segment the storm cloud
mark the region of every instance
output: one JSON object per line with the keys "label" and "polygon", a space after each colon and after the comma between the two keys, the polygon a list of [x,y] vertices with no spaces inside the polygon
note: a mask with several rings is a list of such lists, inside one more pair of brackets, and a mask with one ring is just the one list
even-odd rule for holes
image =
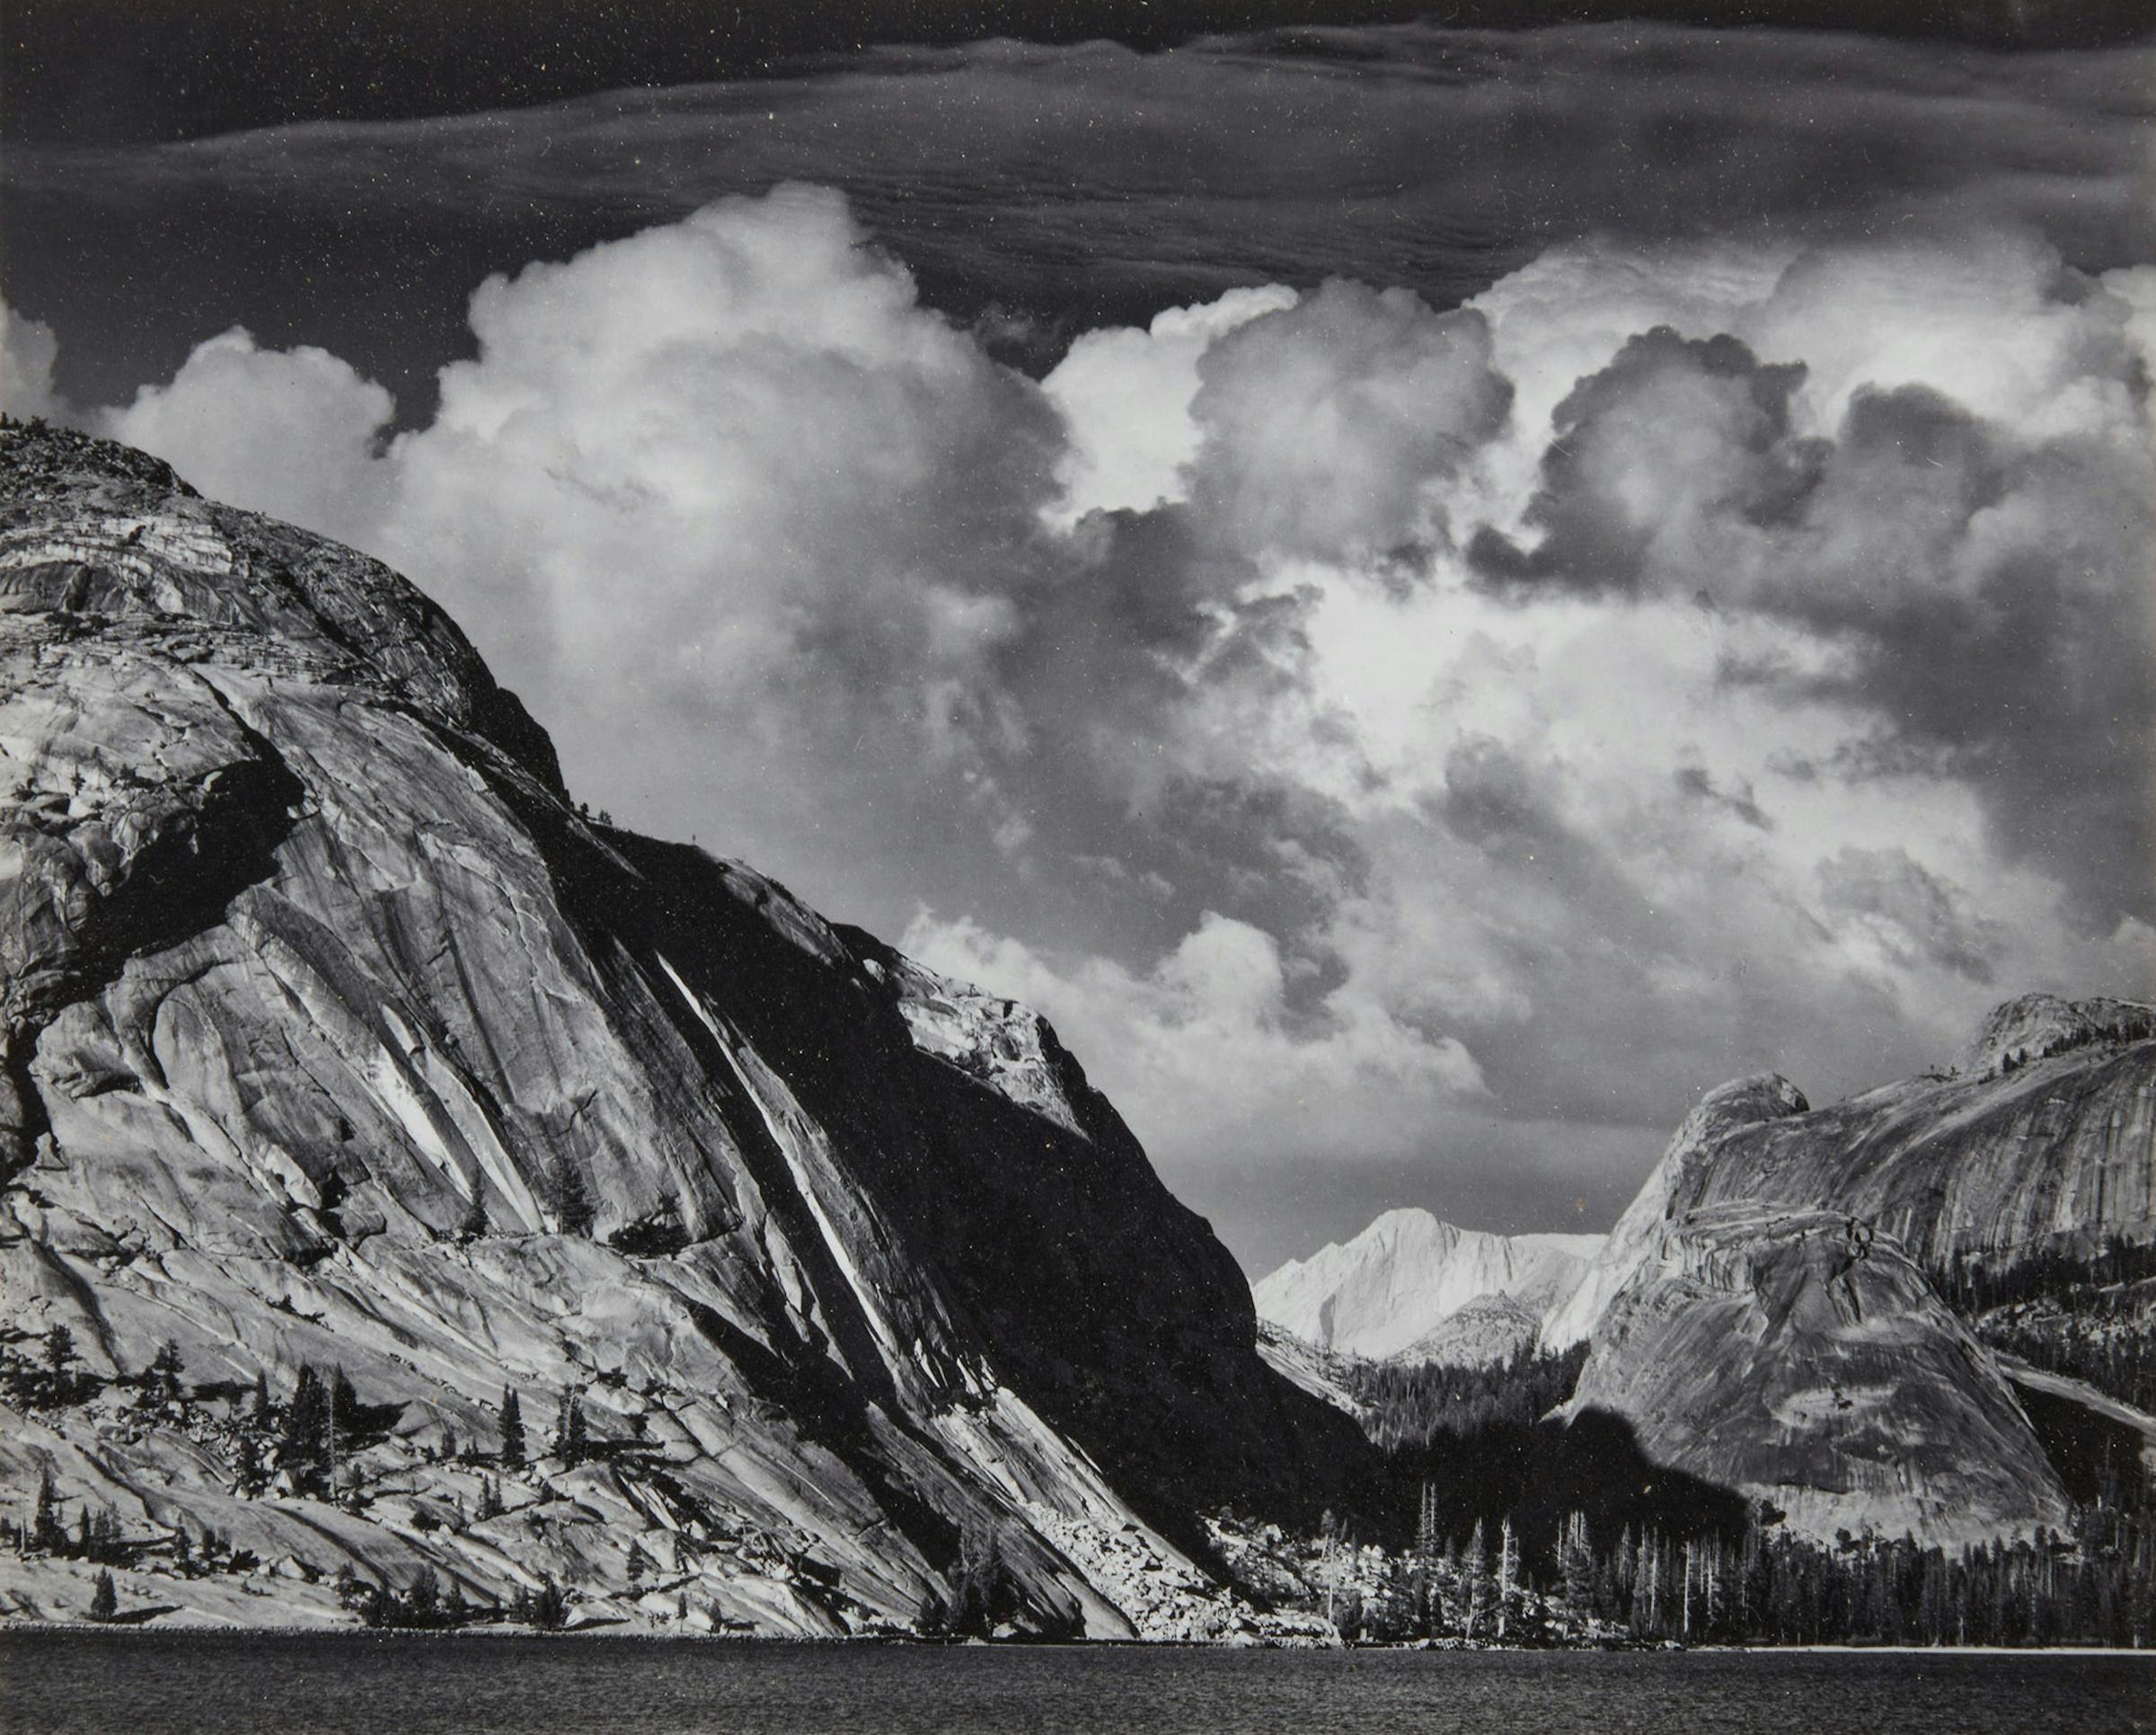
{"label": "storm cloud", "polygon": [[1760,30],[1716,33],[1655,23],[1481,31],[1423,23],[1206,38],[1153,55],[1103,42],[876,49],[774,76],[607,93],[545,107],[393,123],[321,122],[148,147],[16,146],[0,164],[0,293],[62,332],[64,389],[100,403],[170,372],[200,337],[239,323],[273,347],[321,344],[393,390],[409,421],[430,414],[436,369],[469,348],[464,299],[482,277],[678,219],[717,199],[799,180],[836,188],[940,308],[989,322],[1005,352],[1042,371],[1084,332],[1146,324],[1163,309],[1214,302],[1232,288],[1351,278],[1449,308],[1564,242],[1600,235],[1673,244],[1899,235],[1913,224],[2031,230],[2075,268],[2096,272],[2156,258],[2156,198],[2147,149],[2156,49],[2001,54],[1963,46]]}

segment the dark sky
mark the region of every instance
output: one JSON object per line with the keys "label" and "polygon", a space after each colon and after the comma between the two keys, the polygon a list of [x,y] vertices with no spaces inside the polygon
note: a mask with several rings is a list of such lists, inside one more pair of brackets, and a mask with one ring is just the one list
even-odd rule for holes
{"label": "dark sky", "polygon": [[[497,113],[340,121],[345,108],[541,94],[520,67],[567,79],[527,7],[420,53],[360,7],[334,36],[92,31],[63,52],[49,13],[23,14],[65,75],[7,67],[9,122],[47,136],[0,153],[0,402],[71,416],[169,456],[195,484],[380,553],[441,599],[557,738],[576,792],[635,826],[749,859],[826,910],[1047,1011],[1185,1196],[1256,1271],[1405,1204],[1496,1230],[1605,1226],[1701,1090],[1771,1066],[1823,1101],[1943,1059],[1991,1004],[2021,989],[2156,993],[2156,648],[2150,615],[2156,303],[2156,49],[1995,49],[1966,40],[1641,24],[1500,31],[1365,24],[1215,37],[1144,54],[1115,44],[898,46]],[[685,13],[596,34],[565,85],[687,68]],[[303,124],[173,141],[240,112]]]}
{"label": "dark sky", "polygon": [[1156,49],[1206,33],[1312,24],[1344,25],[1433,17],[1453,26],[1507,28],[1620,20],[1869,31],[2009,48],[2096,46],[2156,30],[2144,0],[1449,0],[1438,6],[1380,0],[15,0],[8,8],[0,138],[111,143],[172,139],[305,120],[406,118],[542,102],[630,85],[667,85],[765,71],[783,58],[846,52],[874,44],[957,43],[997,36],[1063,44],[1100,38]]}

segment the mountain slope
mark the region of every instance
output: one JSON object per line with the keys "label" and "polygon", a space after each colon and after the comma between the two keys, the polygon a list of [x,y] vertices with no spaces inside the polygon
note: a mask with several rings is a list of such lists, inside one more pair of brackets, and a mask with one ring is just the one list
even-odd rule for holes
{"label": "mountain slope", "polygon": [[[1378,1359],[1401,1355],[1471,1304],[1509,1301],[1536,1317],[1568,1292],[1603,1244],[1601,1235],[1533,1235],[1508,1237],[1455,1227],[1418,1208],[1388,1210],[1348,1243],[1330,1244],[1305,1261],[1291,1261],[1252,1287],[1259,1315],[1323,1350]],[[1432,1341],[1430,1359],[1443,1359],[1447,1341],[1442,1334]],[[1480,1357],[1482,1333],[1476,1333],[1467,1350]]]}
{"label": "mountain slope", "polygon": [[1842,1214],[1723,1205],[1692,1211],[1654,1231],[1639,1264],[1599,1318],[1568,1414],[1598,1408],[1625,1416],[1650,1457],[1778,1507],[1793,1530],[1829,1542],[1840,1532],[1914,1536],[1951,1547],[2065,1524],[2071,1512],[2065,1491],[1994,1359],[1950,1314],[1898,1247]]}
{"label": "mountain slope", "polygon": [[1989,1348],[1990,1317],[1956,1318],[1948,1303],[2009,1284],[2070,1313],[2082,1297],[2117,1297],[2081,1279],[2099,1257],[2114,1263],[2156,1241],[2156,1014],[2129,1004],[2027,996],[1996,1010],[1953,1070],[1883,1087],[1821,1111],[1778,1076],[1741,1080],[1710,1093],[1693,1111],[1571,1296],[1545,1322],[1546,1343],[1592,1345],[1572,1408],[1609,1407],[1631,1420],[1650,1456],[1772,1500],[1814,1535],[1875,1527],[1950,1544],[2057,1524],[2065,1514],[2065,1492]]}
{"label": "mountain slope", "polygon": [[2156,1010],[2119,1002],[2073,1003],[2032,995],[1995,1010],[1951,1071],[1889,1084],[1816,1111],[1783,1079],[1747,1080],[1712,1093],[1686,1124],[1617,1226],[1577,1292],[1551,1316],[1549,1337],[1560,1345],[1585,1337],[1657,1220],[1710,1205],[1741,1202],[1845,1211],[1892,1237],[1928,1272],[1943,1272],[1959,1258],[1998,1271],[2045,1256],[2085,1257],[2114,1239],[2142,1247],[2156,1243]]}
{"label": "mountain slope", "polygon": [[[594,1615],[667,1624],[681,1615],[808,1633],[904,1624],[957,1594],[961,1534],[997,1534],[1013,1614],[1030,1625],[1121,1634],[1135,1621],[1048,1534],[1134,1527],[1166,1560],[1200,1507],[1317,1500],[1364,1462],[1354,1425],[1259,1363],[1249,1298],[1229,1254],[1158,1182],[1131,1135],[1042,1021],[826,923],[752,870],[591,823],[568,801],[546,739],[439,611],[379,564],[287,527],[199,500],[154,460],[53,430],[0,429],[0,1285],[11,1361],[0,1480],[18,1507],[49,1473],[65,1511],[109,1507],[155,1565],[173,1527],[212,1528],[287,1576],[275,1607],[177,1574],[161,1593],[223,1619],[338,1617],[327,1579],[341,1569],[398,1582],[429,1567],[480,1601],[556,1579]],[[243,1395],[260,1380],[282,1401],[304,1364],[340,1367],[379,1425],[346,1441],[334,1502],[255,1455]],[[505,1386],[519,1393],[538,1449],[558,1403],[577,1396],[595,1444],[523,1470],[494,1465]],[[127,1384],[171,1341],[185,1375],[164,1396]],[[34,1376],[57,1326],[72,1334],[74,1375]],[[66,1591],[30,1574],[16,1609],[49,1613]]]}

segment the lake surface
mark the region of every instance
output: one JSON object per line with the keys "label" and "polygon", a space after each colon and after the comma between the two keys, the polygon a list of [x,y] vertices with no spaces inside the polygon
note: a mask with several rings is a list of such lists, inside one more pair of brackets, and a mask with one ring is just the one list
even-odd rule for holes
{"label": "lake surface", "polygon": [[1511,1735],[1796,1731],[1904,1735],[1986,1730],[2092,1734],[2156,1730],[2156,1658],[1928,1653],[1514,1653],[1241,1651],[1125,1648],[957,1648],[541,1638],[19,1633],[0,1636],[0,1729],[142,1735],[351,1731],[352,1735],[535,1735],[599,1730],[655,1735],[753,1731],[758,1735],[927,1735],[1295,1731],[1295,1735],[1379,1735],[1408,1731]]}

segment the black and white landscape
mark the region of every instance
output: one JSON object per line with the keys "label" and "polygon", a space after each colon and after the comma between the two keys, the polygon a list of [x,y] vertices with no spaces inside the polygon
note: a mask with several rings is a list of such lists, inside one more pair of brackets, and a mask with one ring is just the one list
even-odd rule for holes
{"label": "black and white landscape", "polygon": [[30,9],[0,199],[0,1620],[172,1628],[542,1627],[679,1635],[1095,1638],[1250,1645],[2156,1642],[2156,49],[2127,13],[1944,8],[1893,36],[1837,12],[1417,18],[1383,9],[971,22],[890,11],[725,29],[657,4],[431,33],[385,4],[378,39],[225,19],[268,91],[221,84],[202,24]]}

